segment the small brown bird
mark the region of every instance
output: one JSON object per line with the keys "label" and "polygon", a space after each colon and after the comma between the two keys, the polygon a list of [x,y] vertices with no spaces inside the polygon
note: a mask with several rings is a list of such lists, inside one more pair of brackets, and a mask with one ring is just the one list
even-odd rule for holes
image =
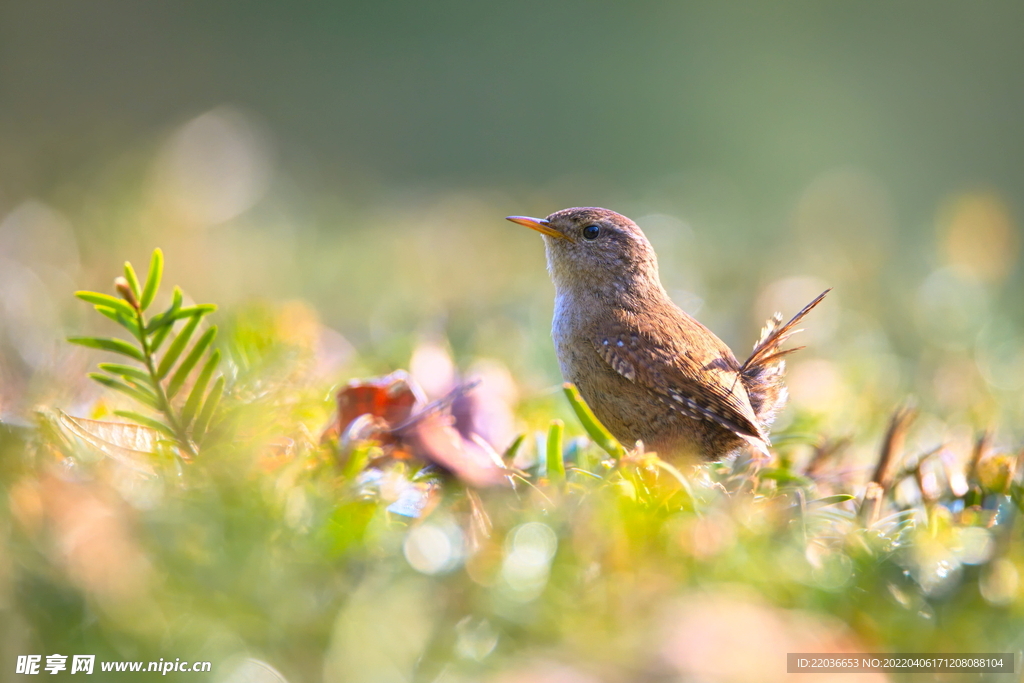
{"label": "small brown bird", "polygon": [[667,455],[719,460],[748,443],[758,457],[770,457],[768,429],[788,397],[783,381],[785,355],[799,349],[780,350],[796,324],[826,296],[826,290],[783,326],[780,313],[769,320],[749,359],[742,365],[716,335],[673,303],[661,284],[655,252],[639,227],[627,217],[603,208],[584,207],[561,210],[542,219],[510,215],[507,219],[540,232],[545,241],[548,269],[556,290],[552,335],[564,379],[575,384],[600,421],[622,442],[630,446],[641,440],[647,450]]}

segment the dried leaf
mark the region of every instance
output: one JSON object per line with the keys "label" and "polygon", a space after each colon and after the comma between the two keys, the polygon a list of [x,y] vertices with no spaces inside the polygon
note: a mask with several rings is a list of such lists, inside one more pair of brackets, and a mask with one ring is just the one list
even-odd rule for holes
{"label": "dried leaf", "polygon": [[338,394],[339,419],[342,429],[360,415],[367,414],[382,418],[390,425],[397,425],[411,417],[414,407],[421,405],[425,402],[422,392],[405,371],[397,371],[377,379],[353,381]]}
{"label": "dried leaf", "polygon": [[384,457],[395,459],[413,458],[436,465],[471,486],[489,486],[506,482],[504,468],[500,457],[488,443],[472,435],[465,439],[453,425],[454,420],[448,411],[454,401],[473,387],[475,383],[458,387],[445,397],[425,406],[422,392],[412,378],[402,370],[381,378],[353,381],[338,393],[338,418],[324,434],[323,439],[337,436],[343,459],[370,440],[384,446]]}
{"label": "dried leaf", "polygon": [[352,423],[362,415],[370,415],[382,419],[387,427],[397,425],[408,419],[412,414],[413,408],[425,402],[422,392],[405,371],[397,371],[386,376],[367,380],[353,380],[337,394],[338,411],[336,417],[324,431],[321,437],[321,443],[331,439],[340,439]]}
{"label": "dried leaf", "polygon": [[107,456],[137,471],[155,477],[155,470],[150,461],[152,454],[156,452],[161,442],[167,442],[166,438],[156,430],[142,425],[128,423],[101,421],[74,417],[60,411],[58,421],[61,427]]}
{"label": "dried leaf", "polygon": [[500,458],[491,448],[491,454],[478,442],[463,439],[453,425],[454,420],[450,415],[438,412],[429,412],[423,417],[400,429],[395,432],[417,457],[440,467],[465,483],[477,487],[485,487],[506,483],[505,473],[500,464]]}

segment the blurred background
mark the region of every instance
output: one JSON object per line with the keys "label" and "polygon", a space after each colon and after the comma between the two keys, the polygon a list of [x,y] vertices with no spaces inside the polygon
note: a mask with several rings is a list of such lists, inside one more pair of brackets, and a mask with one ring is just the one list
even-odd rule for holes
{"label": "blurred background", "polygon": [[[544,3],[503,7],[469,2],[362,4],[145,3],[7,2],[0,9],[0,251],[2,266],[2,411],[22,413],[67,349],[58,340],[83,312],[68,295],[77,287],[105,288],[107,275],[125,257],[142,263],[154,245],[166,249],[171,276],[194,295],[226,305],[256,299],[305,301],[355,348],[390,365],[404,360],[416,335],[445,336],[460,360],[482,355],[502,358],[532,387],[554,383],[558,374],[547,338],[551,294],[538,238],[502,221],[510,213],[543,214],[572,205],[606,205],[638,220],[658,249],[668,290],[743,355],[764,317],[778,307],[789,314],[827,284],[837,290],[810,322],[801,363],[813,368],[795,378],[795,399],[822,408],[870,395],[889,402],[911,392],[944,411],[1019,424],[1024,384],[1019,211],[1024,190],[1021,5],[1009,2],[970,7],[954,2],[922,4],[734,3]],[[855,375],[831,362],[857,356]]]}
{"label": "blurred background", "polygon": [[255,300],[304,301],[355,350],[388,366],[403,362],[423,335],[448,339],[458,361],[497,356],[533,389],[555,383],[558,371],[547,335],[552,295],[538,238],[501,220],[510,213],[543,215],[570,205],[605,205],[637,219],[659,251],[666,288],[742,355],[775,308],[790,314],[827,285],[837,289],[810,321],[794,379],[795,400],[844,420],[866,396],[890,403],[910,393],[937,410],[1015,429],[1024,413],[1023,277],[1018,264],[1024,173],[1021,4],[795,2],[769,7],[759,3],[542,3],[507,6],[454,1],[437,3],[180,3],[161,5],[109,1],[5,3],[0,8],[0,301],[3,307],[0,411],[24,414],[70,350],[58,341],[88,313],[68,295],[78,288],[108,289],[108,274],[126,257],[143,264],[154,245],[167,251],[170,277],[192,295],[227,306]]}
{"label": "blurred background", "polygon": [[190,298],[221,305],[220,322],[263,316],[310,347],[325,417],[330,388],[348,379],[407,367],[418,352],[421,382],[450,356],[453,368],[505,367],[513,395],[527,401],[550,396],[560,381],[549,334],[553,293],[538,236],[502,220],[508,214],[544,215],[572,205],[599,205],[627,214],[645,230],[660,255],[663,283],[679,304],[714,330],[742,357],[771,312],[791,315],[827,286],[836,289],[807,321],[791,370],[792,405],[778,422],[853,440],[852,453],[870,462],[891,409],[910,396],[923,410],[912,442],[923,448],[951,442],[963,459],[977,430],[994,429],[997,443],[1020,445],[1024,432],[1024,272],[1020,265],[1024,200],[1024,5],[1018,2],[557,2],[481,3],[468,0],[282,3],[0,1],[0,421],[28,425],[40,405],[88,416],[102,392],[83,377],[98,355],[64,343],[66,334],[111,330],[71,294],[78,289],[106,290],[126,258],[142,270],[154,246],[165,249],[168,283],[180,283]]}

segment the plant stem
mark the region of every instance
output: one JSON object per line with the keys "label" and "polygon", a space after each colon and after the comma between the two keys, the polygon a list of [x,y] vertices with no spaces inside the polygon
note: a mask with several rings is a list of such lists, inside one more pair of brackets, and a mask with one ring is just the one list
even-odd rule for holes
{"label": "plant stem", "polygon": [[135,309],[139,333],[137,338],[141,344],[147,370],[151,379],[159,407],[168,421],[168,425],[176,435],[180,445],[185,451],[188,459],[194,459],[197,455],[195,447],[179,418],[175,415],[165,391],[158,378],[153,357],[147,338],[146,326],[142,310],[137,305]]}

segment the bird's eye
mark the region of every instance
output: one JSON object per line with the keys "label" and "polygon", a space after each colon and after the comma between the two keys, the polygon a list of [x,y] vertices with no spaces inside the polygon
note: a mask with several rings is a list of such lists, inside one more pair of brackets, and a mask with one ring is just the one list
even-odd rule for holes
{"label": "bird's eye", "polygon": [[582,234],[585,239],[590,241],[595,240],[599,236],[600,232],[600,227],[596,225],[588,225],[583,229]]}

